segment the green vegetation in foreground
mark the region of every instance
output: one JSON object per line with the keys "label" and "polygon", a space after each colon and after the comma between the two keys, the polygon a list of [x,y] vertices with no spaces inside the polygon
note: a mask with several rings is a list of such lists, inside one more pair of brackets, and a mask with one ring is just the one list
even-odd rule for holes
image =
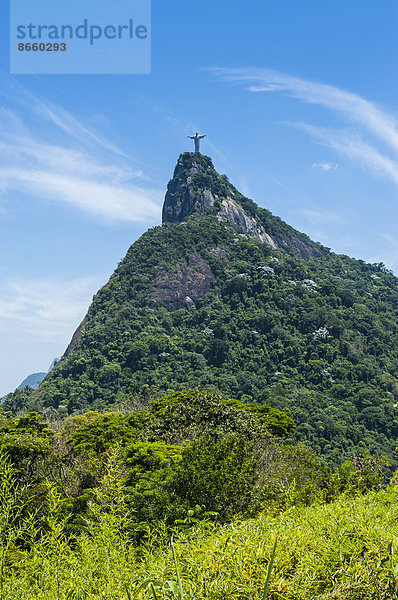
{"label": "green vegetation in foreground", "polygon": [[334,471],[302,443],[295,444],[290,436],[294,433],[294,422],[284,413],[266,406],[251,405],[197,390],[176,393],[150,403],[149,407],[122,412],[89,412],[53,423],[51,428],[35,412],[19,417],[0,415],[0,450],[10,459],[20,489],[24,490],[25,514],[39,514],[45,520],[49,501],[48,486],[56,486],[69,531],[75,533],[85,528],[85,520],[90,517],[90,501],[104,485],[108,460],[117,458],[120,490],[134,520],[134,526],[130,527],[130,538],[139,544],[160,521],[170,530],[188,527],[198,521],[225,523],[236,519],[254,517],[264,509],[277,512],[290,505],[308,505],[315,502],[330,502],[343,492],[354,494],[380,488],[383,484],[383,463],[367,455],[356,455]]}
{"label": "green vegetation in foreground", "polygon": [[1,450],[7,457],[0,456],[0,600],[133,600],[236,599],[297,598],[392,599],[396,589],[398,497],[394,482],[383,492],[382,464],[368,456],[355,456],[334,472],[303,445],[293,443],[294,422],[283,412],[264,406],[253,405],[192,389],[152,401],[148,407],[101,413],[92,411],[49,424],[34,412],[19,417],[0,415]]}
{"label": "green vegetation in foreground", "polygon": [[[59,497],[53,487],[49,487],[46,519],[40,521],[31,516],[17,522],[24,508],[6,463],[1,463],[0,508],[0,596],[2,600],[72,600],[127,600],[136,599],[174,600],[192,599],[221,600],[272,599],[296,600],[331,599],[352,600],[395,599],[398,589],[398,489],[393,482],[386,490],[355,497],[341,497],[331,504],[289,508],[276,517],[264,514],[257,519],[220,526],[204,522],[177,534],[171,545],[170,534],[160,526],[152,531],[145,545],[135,546],[129,538],[129,530],[135,518],[125,503],[114,459],[110,460],[102,485],[90,502],[90,515],[87,519],[85,530],[75,537],[70,536]],[[267,593],[265,594],[267,574],[276,540],[277,545]],[[19,541],[19,549],[15,549],[15,541]]]}

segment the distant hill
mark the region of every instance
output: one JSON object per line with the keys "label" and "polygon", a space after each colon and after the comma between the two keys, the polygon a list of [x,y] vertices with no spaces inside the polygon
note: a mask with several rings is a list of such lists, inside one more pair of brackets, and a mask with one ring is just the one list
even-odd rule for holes
{"label": "distant hill", "polygon": [[24,379],[22,383],[19,385],[17,389],[22,389],[27,386],[33,389],[37,389],[47,374],[48,373],[42,372],[38,372],[40,373],[35,373],[30,375]]}
{"label": "distant hill", "polygon": [[44,379],[51,371],[59,360],[59,358],[54,358],[50,365],[50,366],[47,372],[34,373],[25,378],[21,384],[19,385],[17,389],[22,389],[27,386],[35,390],[39,387],[40,384]]}
{"label": "distant hill", "polygon": [[145,400],[169,392],[197,386],[246,401],[265,403],[289,412],[297,424],[297,437],[307,439],[332,462],[364,450],[393,457],[398,433],[398,280],[380,264],[370,264],[331,252],[239,193],[224,175],[217,174],[209,157],[187,152],[180,157],[168,189],[163,210],[163,225],[149,230],[133,244],[107,284],[96,294],[85,318],[77,330],[65,354],[28,402],[32,408],[52,407],[63,413],[105,407],[137,394]]}
{"label": "distant hill", "polygon": [[[59,358],[54,358],[47,372],[43,372],[35,373],[31,374],[25,378],[22,382],[16,389],[23,389],[26,387],[30,387],[31,389],[36,390],[49,372],[51,371],[57,362],[58,362]],[[1,399],[3,400],[7,397],[5,396]]]}

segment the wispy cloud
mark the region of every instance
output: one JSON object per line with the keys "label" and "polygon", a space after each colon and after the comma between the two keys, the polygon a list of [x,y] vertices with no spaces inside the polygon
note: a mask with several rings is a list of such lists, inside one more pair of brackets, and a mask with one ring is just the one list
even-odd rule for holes
{"label": "wispy cloud", "polygon": [[338,164],[324,161],[320,163],[314,163],[311,168],[315,168],[325,172],[334,171],[338,169]]}
{"label": "wispy cloud", "polygon": [[21,93],[19,109],[0,107],[0,189],[5,197],[9,191],[23,192],[27,197],[42,198],[48,201],[66,203],[95,216],[107,223],[118,221],[147,221],[153,223],[159,222],[163,191],[151,185],[149,177],[145,175],[141,165],[109,141],[63,109],[29,96],[29,103]]}
{"label": "wispy cloud", "polygon": [[67,344],[74,330],[83,317],[94,294],[102,281],[97,277],[86,277],[69,280],[49,279],[14,279],[2,282],[0,289],[0,332],[12,331],[14,337],[34,341],[59,342]]}
{"label": "wispy cloud", "polygon": [[370,169],[376,173],[388,176],[398,185],[398,163],[393,159],[387,155],[382,153],[371,144],[364,141],[359,134],[336,129],[316,127],[305,123],[289,123],[290,125],[308,132],[313,138],[323,145],[328,147],[346,156],[367,169]]}
{"label": "wispy cloud", "polygon": [[224,79],[233,81],[258,82],[257,86],[249,85],[248,90],[255,92],[283,92],[312,104],[318,104],[341,113],[351,120],[359,123],[379,137],[390,144],[398,152],[398,131],[396,119],[374,104],[364,99],[358,95],[330,85],[305,80],[271,70],[261,69],[244,69],[222,68],[215,67],[212,70]]}
{"label": "wispy cloud", "polygon": [[75,139],[80,142],[84,140],[87,143],[94,145],[103,147],[113,153],[129,159],[128,155],[121,151],[118,147],[83,124],[69,113],[65,110],[50,103],[45,103],[35,98],[33,100],[33,107],[40,117],[52,122],[56,126]]}
{"label": "wispy cloud", "polygon": [[249,68],[240,69],[215,67],[210,70],[223,80],[243,83],[250,92],[282,93],[310,104],[316,104],[340,114],[347,126],[348,122],[354,129],[334,129],[317,127],[304,123],[288,123],[305,131],[320,143],[349,158],[367,169],[371,167],[373,171],[388,177],[398,184],[398,165],[396,157],[398,153],[398,126],[396,118],[380,107],[356,94],[330,85],[302,79],[289,75],[270,70]]}

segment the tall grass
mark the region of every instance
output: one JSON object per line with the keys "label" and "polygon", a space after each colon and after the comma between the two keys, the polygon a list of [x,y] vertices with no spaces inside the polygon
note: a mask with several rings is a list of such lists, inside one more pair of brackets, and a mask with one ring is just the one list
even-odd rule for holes
{"label": "tall grass", "polygon": [[272,552],[270,561],[268,566],[267,575],[265,583],[264,590],[262,596],[262,600],[266,600],[269,587],[270,579],[273,566],[274,563],[277,544],[277,540],[275,540],[275,543]]}
{"label": "tall grass", "polygon": [[30,548],[23,549],[7,515],[18,509],[18,495],[8,495],[3,491],[8,485],[15,490],[10,476],[2,489],[6,509],[1,512],[1,549],[4,566],[2,573],[2,600],[212,600],[336,600],[392,600],[398,596],[398,494],[394,488],[358,498],[341,498],[332,504],[290,509],[277,517],[263,515],[258,519],[212,528],[199,526],[176,535],[174,541],[158,545],[150,538],[147,545],[138,549],[130,543],[128,532],[134,516],[127,513],[118,487],[115,464],[111,464],[105,486],[99,492],[92,504],[86,532],[74,540],[68,540],[66,524],[54,490],[46,533]]}

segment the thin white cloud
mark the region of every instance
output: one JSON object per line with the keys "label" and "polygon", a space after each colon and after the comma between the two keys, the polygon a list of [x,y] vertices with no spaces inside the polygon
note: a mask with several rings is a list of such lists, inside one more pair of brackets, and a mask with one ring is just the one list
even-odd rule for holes
{"label": "thin white cloud", "polygon": [[[33,112],[27,115],[28,127],[21,116],[22,112],[0,107],[0,188],[6,201],[9,191],[23,192],[27,197],[44,199],[68,204],[92,215],[107,223],[118,221],[145,221],[156,224],[160,219],[163,191],[149,185],[150,178],[144,174],[140,165],[111,143],[61,108],[46,104],[29,96]],[[40,117],[38,125],[34,120],[35,112]],[[25,99],[22,94],[22,105],[26,111]]]}
{"label": "thin white cloud", "polygon": [[388,156],[382,153],[373,146],[363,141],[360,135],[344,130],[335,130],[328,128],[315,127],[304,123],[288,123],[307,132],[323,145],[330,148],[360,164],[367,169],[372,169],[375,173],[385,175],[392,179],[398,185],[398,163]]}
{"label": "thin white cloud", "polygon": [[160,205],[156,203],[158,195],[147,190],[144,195],[141,190],[137,190],[131,187],[126,188],[121,185],[109,184],[81,178],[76,175],[72,177],[46,171],[24,169],[20,168],[0,168],[0,180],[6,183],[8,187],[23,191],[38,198],[65,202],[95,216],[103,217],[106,222],[123,221],[136,221],[157,220],[160,216]]}
{"label": "thin white cloud", "polygon": [[12,332],[13,338],[28,339],[32,341],[54,342],[67,344],[76,326],[82,319],[87,310],[93,295],[103,280],[97,277],[86,277],[69,280],[51,279],[13,279],[2,282],[0,297],[0,332]]}
{"label": "thin white cloud", "polygon": [[325,172],[334,171],[338,169],[338,164],[324,161],[320,163],[313,163],[312,168],[318,169]]}
{"label": "thin white cloud", "polygon": [[132,159],[114,144],[85,125],[68,112],[61,107],[52,104],[48,102],[44,102],[29,94],[29,103],[41,118],[51,122],[57,127],[73,138],[80,142],[84,142],[98,147],[99,146],[115,154],[130,160]]}
{"label": "thin white cloud", "polygon": [[296,191],[291,189],[288,187],[281,181],[277,178],[273,176],[269,175],[266,174],[266,177],[275,184],[282,189],[291,195],[297,195],[297,193]]}
{"label": "thin white cloud", "polygon": [[[398,184],[398,163],[396,157],[398,153],[398,126],[396,118],[375,104],[351,92],[330,85],[302,79],[267,69],[241,68],[227,68],[215,67],[210,70],[223,80],[243,83],[250,92],[282,93],[301,100],[309,104],[316,104],[340,114],[345,121],[355,126],[355,131],[329,129],[302,123],[289,123],[309,133],[322,144],[343,155],[367,169],[371,168],[373,172],[386,176]],[[327,162],[323,168],[321,163],[314,165],[329,171]],[[364,136],[370,139],[365,141]]]}
{"label": "thin white cloud", "polygon": [[305,80],[271,70],[246,68],[240,69],[215,67],[211,70],[223,79],[232,81],[257,82],[257,85],[248,85],[249,91],[258,92],[283,92],[312,104],[318,104],[341,113],[351,121],[359,123],[398,151],[398,127],[396,119],[374,104],[355,94],[331,85]]}

